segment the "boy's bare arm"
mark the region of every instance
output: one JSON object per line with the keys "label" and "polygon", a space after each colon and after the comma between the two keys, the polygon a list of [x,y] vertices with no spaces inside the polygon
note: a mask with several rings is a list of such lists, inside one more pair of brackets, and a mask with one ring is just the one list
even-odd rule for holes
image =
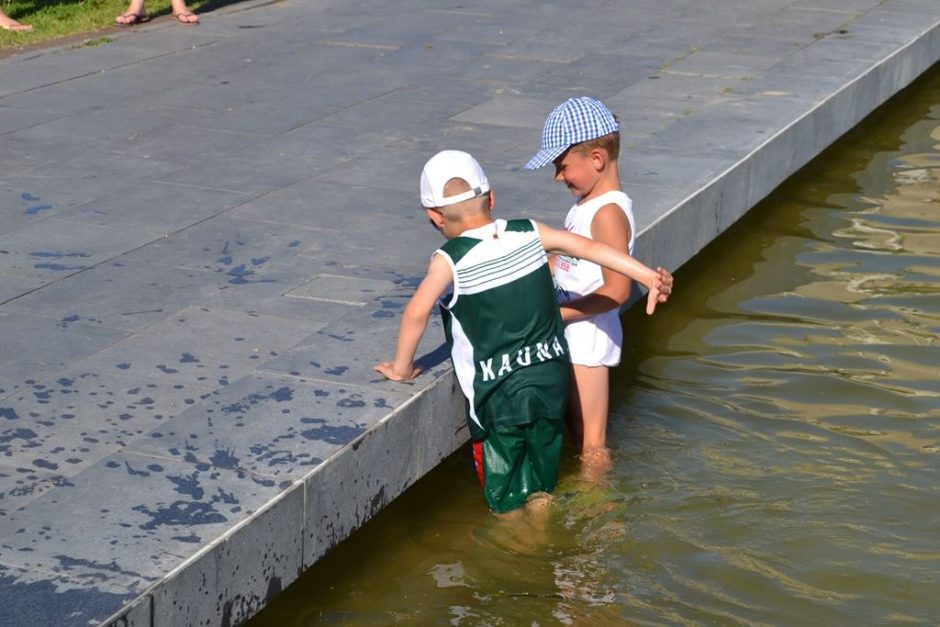
{"label": "boy's bare arm", "polygon": [[617,250],[606,244],[571,233],[552,228],[540,223],[537,225],[544,249],[548,252],[559,252],[596,263],[633,279],[649,289],[646,312],[650,314],[654,312],[657,303],[666,302],[672,289],[673,279],[669,272],[661,268],[653,270],[627,254]]}
{"label": "boy's bare arm", "polygon": [[[618,308],[629,299],[633,281],[624,275],[603,266],[601,267],[603,283],[598,289],[591,293],[563,303],[560,308],[563,320],[567,322],[606,312]],[[591,225],[591,239],[604,243],[623,253],[627,253],[630,237],[630,225],[622,209],[617,204],[608,204],[597,211]]]}
{"label": "boy's bare arm", "polygon": [[433,307],[452,281],[451,267],[441,255],[435,255],[432,259],[427,274],[406,306],[401,319],[394,360],[378,363],[374,368],[388,379],[399,381],[406,381],[417,377],[422,370],[414,365],[414,356]]}

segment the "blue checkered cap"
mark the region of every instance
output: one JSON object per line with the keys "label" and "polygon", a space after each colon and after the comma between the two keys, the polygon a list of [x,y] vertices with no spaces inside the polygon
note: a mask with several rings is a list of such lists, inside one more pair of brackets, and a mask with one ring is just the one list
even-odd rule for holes
{"label": "blue checkered cap", "polygon": [[619,130],[619,124],[616,118],[604,104],[595,98],[583,96],[568,99],[552,111],[546,119],[542,135],[540,151],[525,164],[524,169],[536,169],[544,166],[553,161],[572,145],[604,136]]}

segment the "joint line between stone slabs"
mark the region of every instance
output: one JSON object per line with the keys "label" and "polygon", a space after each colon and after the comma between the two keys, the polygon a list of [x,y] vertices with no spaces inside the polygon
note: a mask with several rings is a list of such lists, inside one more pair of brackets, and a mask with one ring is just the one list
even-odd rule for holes
{"label": "joint line between stone slabs", "polygon": [[276,137],[320,122],[333,116],[351,109],[376,100],[403,90],[406,86],[399,86],[391,90],[354,103],[334,111],[330,112],[298,125],[284,130],[274,135]]}
{"label": "joint line between stone slabs", "polygon": [[[104,73],[117,70],[145,62],[177,54],[182,50],[191,50],[209,46],[218,45],[218,40],[201,44],[195,44],[181,49],[159,54],[103,69],[97,69],[77,76],[73,76],[29,88],[22,91],[11,93],[4,97],[26,94],[41,89]],[[74,49],[74,44],[67,44],[59,48],[44,51],[34,55],[17,60],[17,62],[57,54],[66,53]],[[129,33],[117,37],[121,39],[131,35]]]}

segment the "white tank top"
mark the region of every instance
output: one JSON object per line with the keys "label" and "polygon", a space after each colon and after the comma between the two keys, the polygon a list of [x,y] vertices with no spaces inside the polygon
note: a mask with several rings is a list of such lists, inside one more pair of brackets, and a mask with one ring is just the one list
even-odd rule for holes
{"label": "white tank top", "polygon": [[[565,332],[569,345],[572,363],[593,366],[614,366],[619,363],[622,334],[618,308],[595,316],[567,324]],[[556,260],[554,276],[559,303],[565,302],[596,291],[604,284],[601,267],[595,263],[566,256],[559,256]],[[627,251],[632,255],[634,249],[636,228],[630,198],[621,191],[611,191],[571,208],[565,220],[565,230],[591,239],[591,225],[598,210],[609,204],[615,204],[623,210],[631,230]]]}

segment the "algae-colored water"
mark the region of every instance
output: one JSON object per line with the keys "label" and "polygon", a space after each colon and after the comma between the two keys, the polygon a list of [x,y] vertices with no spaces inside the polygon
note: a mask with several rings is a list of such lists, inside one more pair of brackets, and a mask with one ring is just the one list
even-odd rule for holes
{"label": "algae-colored water", "polygon": [[613,412],[608,436],[617,462],[605,482],[590,489],[576,485],[571,453],[545,529],[509,529],[487,513],[465,449],[453,456],[325,558],[250,623],[254,625],[529,625],[730,624],[821,625],[936,624],[940,619],[940,223],[940,71],[936,68],[798,173],[677,273],[675,298],[651,319],[635,308],[623,316],[627,335],[624,364],[613,373]]}

